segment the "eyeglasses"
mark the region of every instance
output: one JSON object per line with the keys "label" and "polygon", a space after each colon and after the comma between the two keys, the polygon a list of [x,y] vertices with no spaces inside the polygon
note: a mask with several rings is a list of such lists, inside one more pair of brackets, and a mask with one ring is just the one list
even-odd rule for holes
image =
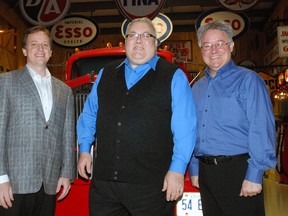
{"label": "eyeglasses", "polygon": [[208,42],[202,43],[204,44],[200,47],[205,51],[210,51],[214,45],[215,49],[222,49],[227,45],[231,43],[232,42],[225,42],[221,40],[213,44]]}
{"label": "eyeglasses", "polygon": [[157,38],[153,35],[149,33],[146,32],[141,34],[137,33],[128,33],[125,37],[127,38],[134,39],[134,40],[139,38],[144,40],[148,40],[150,38],[155,38],[155,39]]}

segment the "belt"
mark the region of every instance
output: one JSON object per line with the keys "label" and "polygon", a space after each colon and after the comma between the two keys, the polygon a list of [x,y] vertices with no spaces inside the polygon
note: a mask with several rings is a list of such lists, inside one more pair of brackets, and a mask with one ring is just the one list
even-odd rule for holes
{"label": "belt", "polygon": [[210,165],[218,165],[218,164],[226,162],[243,158],[248,157],[248,153],[244,153],[246,154],[242,154],[230,156],[221,155],[217,156],[196,156],[197,159],[203,163]]}

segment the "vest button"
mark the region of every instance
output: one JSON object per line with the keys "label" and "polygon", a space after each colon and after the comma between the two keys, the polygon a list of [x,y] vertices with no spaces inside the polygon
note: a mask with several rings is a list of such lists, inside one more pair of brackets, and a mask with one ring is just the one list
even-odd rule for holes
{"label": "vest button", "polygon": [[113,178],[115,181],[119,179],[118,178],[117,176],[113,176],[115,177]]}
{"label": "vest button", "polygon": [[46,124],[45,129],[48,129],[48,125],[47,126]]}
{"label": "vest button", "polygon": [[117,125],[120,126],[121,126],[121,122],[118,122]]}

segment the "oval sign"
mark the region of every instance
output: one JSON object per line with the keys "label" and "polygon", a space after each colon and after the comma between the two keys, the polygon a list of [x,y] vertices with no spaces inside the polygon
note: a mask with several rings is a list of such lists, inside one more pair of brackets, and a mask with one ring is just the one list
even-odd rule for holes
{"label": "oval sign", "polygon": [[97,23],[93,20],[83,16],[70,16],[55,24],[51,29],[51,34],[54,42],[58,44],[59,45],[66,47],[80,47],[86,45],[96,38],[98,34],[98,27]]}
{"label": "oval sign", "polygon": [[247,33],[250,28],[250,22],[247,16],[243,13],[236,13],[238,14],[228,11],[227,11],[221,8],[217,8],[203,13],[197,18],[196,25],[196,29],[212,21],[222,20],[227,22],[230,23],[233,29],[233,38],[236,39],[240,38],[242,36]]}
{"label": "oval sign", "polygon": [[[165,15],[161,13],[159,13],[152,21],[156,30],[156,35],[157,39],[161,42],[165,41],[171,34],[173,30],[173,26],[171,20]],[[126,19],[122,24],[121,28],[122,36],[125,38],[127,28],[130,21]]]}
{"label": "oval sign", "polygon": [[145,0],[140,1],[132,0],[116,0],[117,5],[120,10],[126,19],[127,18],[128,20],[132,20],[136,18],[147,17],[152,20],[158,13],[163,6],[166,1],[166,0]]}

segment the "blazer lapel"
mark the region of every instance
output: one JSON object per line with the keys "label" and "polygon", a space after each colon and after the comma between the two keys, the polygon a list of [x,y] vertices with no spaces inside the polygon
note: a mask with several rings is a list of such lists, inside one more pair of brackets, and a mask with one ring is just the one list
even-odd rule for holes
{"label": "blazer lapel", "polygon": [[34,102],[35,102],[35,107],[37,107],[41,113],[44,119],[45,119],[44,112],[42,106],[41,100],[37,89],[33,80],[28,70],[25,65],[25,68],[24,66],[23,71],[19,77],[19,78],[23,85],[24,90],[26,90],[27,94],[28,94],[32,97]]}
{"label": "blazer lapel", "polygon": [[51,77],[52,94],[53,100],[52,108],[50,116],[49,120],[50,118],[51,120],[51,117],[55,114],[57,105],[58,105],[59,101],[60,90],[58,84],[57,86],[57,82],[55,82],[55,78],[52,76]]}

